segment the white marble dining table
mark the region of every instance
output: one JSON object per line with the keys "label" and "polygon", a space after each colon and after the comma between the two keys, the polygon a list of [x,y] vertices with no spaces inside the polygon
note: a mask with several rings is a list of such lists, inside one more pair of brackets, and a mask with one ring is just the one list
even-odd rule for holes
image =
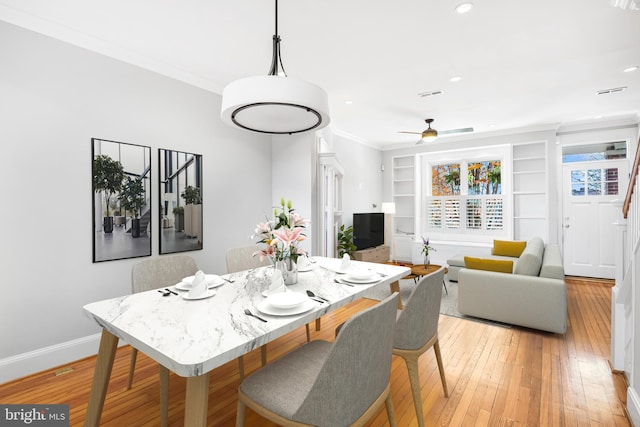
{"label": "white marble dining table", "polygon": [[[88,304],[83,307],[85,314],[94,320],[103,328],[84,426],[99,426],[100,419],[118,342],[121,339],[178,375],[187,378],[184,426],[206,426],[209,379],[208,373],[215,368],[353,301],[382,286],[388,286],[411,272],[408,267],[352,261],[352,267],[368,269],[379,273],[380,280],[374,283],[349,286],[338,282],[340,265],[340,259],[312,257],[309,271],[298,273],[298,283],[286,287],[287,291],[304,292],[309,290],[330,301],[321,303],[313,301],[313,308],[301,314],[285,316],[273,316],[258,311],[257,307],[265,298],[262,293],[270,287],[273,268],[264,267],[222,276],[234,281],[215,288],[216,294],[206,299],[188,300],[182,297],[187,293],[176,290],[177,295],[164,296],[156,290],[133,294]],[[244,313],[246,308],[268,321],[263,322]]]}

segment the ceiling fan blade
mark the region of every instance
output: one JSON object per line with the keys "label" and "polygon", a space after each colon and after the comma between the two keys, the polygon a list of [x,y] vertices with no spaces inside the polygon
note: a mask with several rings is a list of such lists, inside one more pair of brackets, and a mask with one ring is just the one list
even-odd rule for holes
{"label": "ceiling fan blade", "polygon": [[451,129],[451,130],[438,131],[439,136],[440,135],[452,134],[459,133],[463,133],[472,132],[475,130],[471,127],[466,127],[468,128]]}
{"label": "ceiling fan blade", "polygon": [[398,133],[415,134],[421,135],[423,133],[421,132],[402,131],[398,131]]}

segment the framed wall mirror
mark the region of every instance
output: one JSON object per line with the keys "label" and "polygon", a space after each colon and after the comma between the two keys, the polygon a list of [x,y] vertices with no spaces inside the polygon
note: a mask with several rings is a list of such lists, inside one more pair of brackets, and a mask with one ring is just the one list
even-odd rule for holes
{"label": "framed wall mirror", "polygon": [[203,225],[202,208],[202,155],[164,149],[159,149],[158,155],[159,185],[159,199],[161,203],[159,217],[160,254],[199,250],[203,248],[202,229]]}
{"label": "framed wall mirror", "polygon": [[151,186],[151,147],[107,140],[92,138],[92,178],[93,200],[93,262],[98,262],[146,256],[151,256],[152,205]]}

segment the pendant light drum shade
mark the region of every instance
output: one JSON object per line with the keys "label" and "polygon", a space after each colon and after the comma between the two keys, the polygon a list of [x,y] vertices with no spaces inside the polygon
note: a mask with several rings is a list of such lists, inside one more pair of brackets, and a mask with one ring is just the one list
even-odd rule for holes
{"label": "pendant light drum shade", "polygon": [[321,129],[330,123],[328,100],[326,92],[318,86],[308,82],[290,77],[268,75],[249,77],[234,81],[224,88],[222,96],[221,117],[222,121],[230,125],[235,125],[251,131],[274,134],[290,134]]}

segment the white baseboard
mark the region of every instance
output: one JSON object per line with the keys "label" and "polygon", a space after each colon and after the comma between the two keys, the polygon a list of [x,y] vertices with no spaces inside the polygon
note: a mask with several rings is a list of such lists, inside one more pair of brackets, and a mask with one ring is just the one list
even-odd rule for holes
{"label": "white baseboard", "polygon": [[99,332],[98,334],[88,336],[28,352],[0,360],[0,384],[75,361],[89,356],[97,354],[101,335]]}
{"label": "white baseboard", "polygon": [[631,418],[632,423],[637,426],[640,425],[640,397],[636,391],[631,387],[627,387],[627,402],[626,404],[628,413]]}

